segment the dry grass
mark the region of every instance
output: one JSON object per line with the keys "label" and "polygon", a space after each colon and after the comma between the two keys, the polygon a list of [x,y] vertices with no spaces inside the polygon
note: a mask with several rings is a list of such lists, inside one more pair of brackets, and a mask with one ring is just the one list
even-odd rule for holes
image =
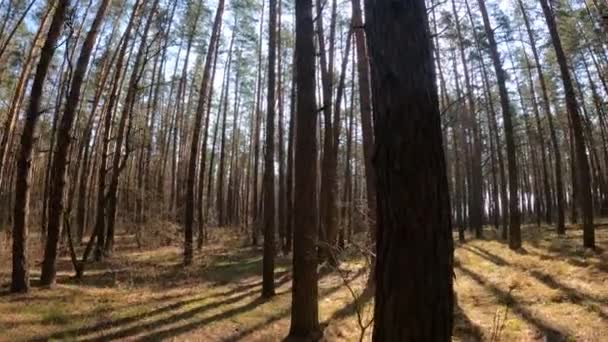
{"label": "dry grass", "polygon": [[[277,296],[267,301],[261,299],[261,250],[246,246],[244,239],[227,237],[239,235],[234,231],[215,231],[210,242],[197,257],[191,267],[181,266],[181,249],[179,245],[158,246],[148,249],[138,249],[133,235],[121,235],[117,242],[117,251],[112,259],[89,267],[82,281],[72,279],[69,259],[60,259],[59,285],[52,291],[35,287],[28,295],[10,295],[5,292],[10,275],[10,261],[6,252],[0,255],[0,282],[3,286],[0,298],[0,340],[12,341],[29,340],[123,340],[276,341],[286,337],[289,328],[290,290],[291,286],[290,259],[278,257],[276,274]],[[508,309],[500,341],[608,341],[608,252],[608,227],[600,226],[597,232],[599,252],[590,252],[578,247],[581,243],[580,231],[572,229],[565,238],[559,238],[548,229],[526,228],[524,250],[512,253],[504,244],[493,239],[493,232],[487,230],[488,240],[468,241],[456,249],[456,287],[458,298],[455,335],[457,341],[490,341],[496,329],[495,318],[504,318],[504,310]],[[320,314],[327,341],[358,341],[359,331],[351,292],[343,285],[344,279],[335,272],[324,272],[320,282]],[[349,258],[340,266],[355,291],[359,294],[366,280],[365,262],[357,258]],[[37,279],[40,259],[38,240],[32,239],[33,279]],[[364,319],[370,319],[371,300],[364,298],[361,305],[364,309]]]}

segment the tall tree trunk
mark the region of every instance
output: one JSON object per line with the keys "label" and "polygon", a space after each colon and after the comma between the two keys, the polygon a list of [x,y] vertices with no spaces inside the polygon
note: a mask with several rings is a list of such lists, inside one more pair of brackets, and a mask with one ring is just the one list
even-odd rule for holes
{"label": "tall tree trunk", "polygon": [[269,0],[269,28],[268,51],[267,109],[266,126],[266,135],[263,185],[264,191],[264,223],[263,227],[264,237],[263,260],[263,273],[262,296],[266,298],[272,297],[275,293],[274,276],[275,236],[275,184],[275,151],[274,141],[275,127],[275,109],[276,49],[277,7],[276,0]]}
{"label": "tall tree trunk", "polygon": [[488,14],[486,9],[485,0],[478,0],[479,6],[483,19],[485,31],[489,42],[490,53],[493,63],[496,75],[501,101],[501,105],[507,152],[507,159],[509,183],[509,247],[512,249],[517,249],[521,247],[520,214],[518,195],[518,175],[516,151],[510,105],[508,91],[506,85],[506,78],[500,57],[497,44],[494,35],[494,31],[491,26]]}
{"label": "tall tree trunk", "polygon": [[545,78],[536,45],[536,41],[527,15],[527,11],[524,7],[522,0],[518,0],[519,7],[522,13],[534,59],[538,78],[541,88],[543,99],[543,108],[548,121],[550,134],[551,143],[553,148],[554,156],[555,181],[557,209],[557,233],[561,235],[565,233],[565,204],[562,171],[561,152],[553,119],[551,108],[551,104]]}
{"label": "tall tree trunk", "polygon": [[[223,110],[221,111],[222,121],[220,142],[221,142],[218,168],[217,187],[217,199],[216,203],[217,209],[218,224],[220,227],[226,225],[226,202],[224,186],[225,188],[225,176],[226,142],[226,130],[228,110],[228,97],[230,86],[230,74],[233,60],[232,58],[235,35],[236,30],[233,30],[232,36],[230,42],[228,52],[228,59],[227,66],[225,70],[225,84],[224,99],[219,98],[223,103]],[[236,88],[239,85],[235,85]]]}
{"label": "tall tree trunk", "polygon": [[364,32],[360,0],[351,0],[353,14],[352,25],[355,30],[355,40],[357,55],[357,61],[359,92],[359,103],[361,115],[361,122],[363,142],[364,158],[364,164],[366,184],[367,204],[368,213],[371,220],[370,233],[374,235],[373,221],[375,221],[376,201],[375,177],[372,162],[374,147],[374,136],[372,124],[370,84],[369,79],[369,61]]}
{"label": "tall tree trunk", "polygon": [[107,103],[105,115],[103,118],[103,125],[100,120],[100,123],[103,127],[102,144],[100,152],[101,156],[98,171],[98,184],[95,227],[83,255],[83,262],[86,262],[92,246],[96,238],[95,257],[96,260],[101,260],[103,256],[103,251],[106,239],[106,205],[107,199],[105,189],[106,180],[111,128],[113,114],[116,105],[122,72],[124,65],[124,60],[129,44],[134,24],[140,4],[139,0],[137,0],[134,6],[127,26],[125,32],[116,63],[112,85]]}
{"label": "tall tree trunk", "polygon": [[52,10],[52,5],[51,8],[47,9],[41,20],[37,31],[33,39],[26,58],[23,63],[23,67],[16,85],[14,91],[8,110],[5,116],[5,121],[3,125],[2,136],[0,143],[0,192],[1,194],[3,181],[6,175],[5,170],[8,157],[9,138],[11,137],[16,123],[19,111],[23,102],[25,90],[30,74],[31,67],[33,66],[34,54],[41,39],[43,31],[46,26],[47,21]]}
{"label": "tall tree trunk", "polygon": [[470,191],[471,195],[470,202],[470,222],[477,238],[482,238],[483,210],[483,194],[482,183],[483,185],[481,158],[482,151],[481,144],[481,138],[477,121],[475,101],[474,98],[474,90],[471,83],[468,64],[465,55],[465,48],[460,23],[456,9],[455,1],[452,0],[452,7],[454,15],[458,37],[458,42],[460,57],[464,72],[467,102],[468,106],[468,115],[466,118],[467,125],[471,130],[473,144],[472,148],[471,165],[471,177]]}
{"label": "tall tree trunk", "polygon": [[29,269],[27,257],[28,214],[29,200],[29,180],[30,176],[32,151],[34,146],[34,133],[36,124],[41,113],[40,107],[42,100],[44,82],[60,36],[69,4],[69,0],[58,0],[56,6],[46,40],[42,48],[39,61],[30,93],[30,102],[26,114],[24,126],[20,142],[21,146],[17,162],[17,176],[15,190],[15,195],[12,258],[12,271],[11,292],[27,292],[29,288]]}
{"label": "tall tree trunk", "polygon": [[[421,0],[377,0],[366,4],[367,31],[371,57],[376,150],[374,164],[376,170],[377,198],[377,229],[376,288],[373,341],[450,341],[453,327],[453,252],[449,197],[434,65],[425,3]],[[412,159],[416,161],[417,168],[404,168]],[[401,270],[407,270],[407,275],[400,274]]]}
{"label": "tall tree trunk", "polygon": [[201,85],[199,92],[199,99],[195,115],[194,122],[192,140],[190,147],[187,178],[186,192],[185,225],[184,264],[188,265],[192,263],[193,252],[192,248],[193,238],[194,205],[195,207],[194,189],[196,178],[196,165],[199,141],[200,132],[202,124],[202,119],[206,106],[206,101],[211,101],[207,97],[210,84],[209,80],[211,72],[211,68],[217,46],[217,42],[219,38],[221,24],[224,8],[224,0],[219,0],[213,25],[212,33],[208,47]]}
{"label": "tall tree trunk", "polygon": [[318,292],[317,255],[316,251],[318,236],[318,210],[316,205],[317,185],[317,142],[315,133],[317,129],[317,110],[315,100],[315,76],[314,63],[315,57],[312,6],[312,0],[300,0],[295,3],[296,17],[296,59],[297,95],[295,158],[294,229],[293,280],[290,337],[316,340],[320,335],[320,330],[318,316]]}
{"label": "tall tree trunk", "polygon": [[[206,165],[207,147],[208,136],[210,120],[211,105],[213,94],[213,86],[207,86],[208,90],[206,97],[205,120],[202,146],[201,149],[201,159],[199,169],[199,185],[197,189],[198,205],[197,211],[198,221],[198,229],[199,233],[198,237],[197,246],[200,249],[205,241],[206,233],[204,226],[206,217],[204,211],[203,196],[205,172]],[[216,39],[213,56],[211,76],[209,84],[212,85],[214,84],[217,63],[219,39]],[[209,175],[213,174],[212,170],[210,167]],[[221,22],[220,26],[217,30],[221,30]],[[199,90],[199,102],[200,100],[200,88]],[[206,200],[210,201],[209,196]],[[209,179],[209,184],[211,179]]]}
{"label": "tall tree trunk", "polygon": [[591,192],[591,183],[589,166],[586,151],[581,120],[578,110],[578,104],[575,95],[573,83],[569,72],[567,60],[562,46],[560,37],[557,28],[553,11],[549,6],[548,0],[540,0],[540,1],[550,34],[560,71],[565,94],[567,111],[573,133],[577,171],[577,181],[579,206],[583,217],[583,238],[584,246],[588,248],[595,248],[595,241],[593,221],[593,204]]}
{"label": "tall tree trunk", "polygon": [[[128,157],[131,153],[131,149],[129,145],[129,134],[133,125],[132,114],[135,103],[137,99],[138,86],[144,70],[147,59],[148,48],[147,45],[147,37],[157,9],[160,0],[154,0],[150,9],[144,29],[140,32],[142,37],[135,59],[132,72],[130,77],[125,100],[123,104],[121,116],[118,125],[114,148],[112,167],[112,175],[108,189],[106,210],[107,220],[107,238],[105,242],[104,250],[106,254],[110,255],[113,251],[118,194],[118,189],[119,179],[123,169],[127,165]],[[120,153],[122,150],[123,138],[125,142],[125,154]]]}
{"label": "tall tree trunk", "polygon": [[295,129],[296,119],[295,115],[296,105],[296,62],[296,55],[294,49],[292,68],[292,79],[290,93],[290,116],[288,132],[287,155],[287,166],[286,189],[286,198],[287,202],[286,215],[286,226],[285,230],[286,238],[284,251],[286,255],[292,248],[294,220],[293,222],[294,200],[293,194],[294,190],[294,157]]}
{"label": "tall tree trunk", "polygon": [[262,0],[262,4],[260,16],[260,20],[258,50],[258,59],[256,85],[255,123],[254,132],[253,150],[254,155],[253,160],[252,191],[251,216],[252,244],[257,247],[259,233],[258,224],[258,206],[259,186],[258,188],[259,175],[260,134],[261,126],[261,111],[262,75],[263,64],[262,61],[262,49],[264,14],[265,0]]}
{"label": "tall tree trunk", "polygon": [[109,4],[110,0],[104,0],[100,5],[82,46],[73,75],[69,93],[66,100],[65,111],[62,115],[57,133],[57,144],[53,158],[51,169],[50,203],[48,219],[47,236],[41,275],[41,284],[45,286],[54,285],[56,277],[56,266],[57,246],[59,241],[61,217],[64,209],[64,191],[68,154],[71,141],[71,132],[76,113],[77,106],[80,99],[81,88],[89,62],[92,51],[102,22]]}

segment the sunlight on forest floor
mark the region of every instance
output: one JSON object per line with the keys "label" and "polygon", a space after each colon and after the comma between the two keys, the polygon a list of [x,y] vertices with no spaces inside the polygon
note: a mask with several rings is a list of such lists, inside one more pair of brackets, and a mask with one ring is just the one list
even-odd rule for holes
{"label": "sunlight on forest floor", "polygon": [[[181,249],[177,246],[138,249],[133,235],[120,235],[117,241],[117,250],[113,258],[89,267],[80,281],[72,279],[71,266],[67,258],[60,259],[58,286],[51,291],[34,287],[29,295],[9,295],[6,291],[10,275],[10,260],[4,252],[0,257],[0,332],[0,340],[12,341],[25,340],[154,340],[169,339],[207,341],[279,341],[288,334],[291,284],[290,259],[278,257],[276,273],[277,296],[269,301],[260,300],[261,282],[261,250],[245,247],[245,240],[214,236],[190,268],[181,265]],[[582,250],[580,231],[569,230],[566,238],[560,238],[545,228],[528,227],[524,229],[524,249],[519,252],[511,252],[504,243],[496,240],[494,231],[486,230],[486,240],[470,240],[456,247],[456,283],[457,299],[455,341],[491,340],[500,331],[500,341],[608,341],[608,225],[597,228],[598,253]],[[345,278],[358,295],[368,276],[363,261],[355,258],[343,261],[340,272],[324,272],[320,281],[320,316],[328,341],[358,341],[360,331],[352,293],[344,284]],[[40,256],[32,256],[32,280],[38,279]],[[370,319],[371,302],[361,299],[366,303],[362,315],[363,325]],[[35,241],[32,250],[39,248]]]}

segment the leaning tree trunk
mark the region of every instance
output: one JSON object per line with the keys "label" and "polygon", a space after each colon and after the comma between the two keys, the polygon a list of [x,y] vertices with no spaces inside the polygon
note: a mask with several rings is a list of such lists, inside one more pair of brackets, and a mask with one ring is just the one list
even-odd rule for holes
{"label": "leaning tree trunk", "polygon": [[503,68],[493,30],[490,23],[488,14],[486,9],[485,0],[478,0],[478,1],[484,24],[485,32],[489,42],[490,52],[496,75],[500,95],[507,152],[507,160],[509,184],[509,247],[512,249],[517,249],[521,247],[520,214],[518,191],[518,174],[515,142],[508,91],[506,85],[506,76]]}
{"label": "leaning tree trunk", "polygon": [[[377,227],[376,288],[373,341],[451,341],[453,316],[453,248],[448,187],[432,48],[424,0],[377,0],[366,5],[367,31],[371,61],[376,150],[374,164],[376,172],[377,195]],[[416,161],[416,167],[407,167],[412,161]]]}
{"label": "leaning tree trunk", "polygon": [[207,97],[212,63],[217,45],[216,41],[219,39],[220,26],[224,9],[224,0],[220,0],[217,8],[213,26],[212,33],[208,47],[201,85],[199,92],[199,100],[195,114],[192,140],[190,151],[188,167],[186,191],[185,226],[184,264],[187,265],[191,264],[193,255],[193,229],[195,198],[194,188],[196,179],[196,165],[200,133],[202,124],[202,117],[206,107],[206,101],[211,101]]}
{"label": "leaning tree trunk", "polygon": [[13,96],[5,116],[5,121],[2,128],[2,137],[0,141],[0,192],[1,194],[3,182],[6,172],[4,172],[8,158],[8,151],[9,139],[13,132],[17,119],[17,117],[23,101],[26,85],[30,75],[30,70],[33,65],[34,53],[36,50],[49,16],[51,9],[48,9],[45,13],[40,22],[39,27],[33,39],[26,58],[23,63],[23,67],[18,80],[15,86]]}
{"label": "leaning tree trunk", "polygon": [[562,46],[560,36],[556,24],[554,14],[547,1],[548,0],[540,0],[543,11],[551,37],[560,71],[565,94],[567,111],[569,116],[574,140],[575,154],[577,170],[577,184],[572,185],[578,187],[577,193],[580,207],[583,218],[583,234],[584,246],[588,248],[595,248],[595,241],[593,221],[593,204],[591,190],[591,186],[590,171],[586,151],[581,120],[578,110],[578,105],[564,50]]}
{"label": "leaning tree trunk", "polygon": [[[155,0],[152,5],[144,28],[141,32],[142,38],[137,52],[129,81],[126,95],[118,125],[114,148],[112,166],[112,174],[108,188],[107,195],[106,211],[107,235],[104,247],[105,254],[109,255],[113,252],[118,194],[118,185],[120,176],[127,163],[128,157],[130,153],[129,140],[129,135],[132,125],[132,114],[135,103],[137,99],[137,95],[139,82],[142,76],[146,61],[147,47],[147,36],[154,18],[160,0]],[[122,148],[123,138],[125,142],[125,156],[121,154]]]}
{"label": "leaning tree trunk", "polygon": [[32,153],[35,141],[34,136],[35,127],[41,113],[41,105],[44,82],[52,59],[56,49],[58,40],[62,30],[68,5],[70,0],[59,0],[56,5],[56,9],[51,22],[45,43],[42,48],[39,61],[30,93],[30,103],[26,113],[25,121],[21,138],[21,146],[17,161],[17,176],[15,188],[15,195],[12,258],[12,271],[11,292],[27,292],[29,288],[29,273],[27,257],[27,234],[28,224],[27,220],[29,203],[29,182],[32,159]]}
{"label": "leaning tree trunk", "polygon": [[545,79],[536,45],[534,35],[527,15],[527,11],[524,7],[522,0],[518,1],[526,29],[533,55],[537,74],[541,88],[544,111],[548,121],[549,127],[551,144],[553,148],[554,155],[555,175],[555,180],[557,212],[557,233],[561,235],[565,233],[565,204],[562,174],[561,152],[553,119],[553,115],[551,109],[551,104]]}
{"label": "leaning tree trunk", "polygon": [[42,267],[41,280],[42,285],[51,285],[55,283],[57,250],[60,233],[60,220],[63,212],[65,179],[69,149],[71,141],[71,132],[80,98],[81,88],[95,42],[102,22],[109,4],[110,0],[104,0],[100,5],[83,44],[73,75],[69,93],[66,102],[64,114],[61,118],[57,134],[57,143],[51,167],[49,202],[49,211],[47,229],[47,239]]}

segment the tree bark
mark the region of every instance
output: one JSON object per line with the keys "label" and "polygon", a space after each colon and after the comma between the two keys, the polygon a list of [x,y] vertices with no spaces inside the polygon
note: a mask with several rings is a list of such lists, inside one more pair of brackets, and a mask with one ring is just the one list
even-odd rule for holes
{"label": "tree bark", "polygon": [[582,123],[578,110],[578,105],[571,77],[569,72],[567,60],[562,46],[560,36],[558,32],[553,11],[549,6],[547,0],[540,0],[541,5],[551,37],[557,60],[565,93],[566,106],[571,126],[573,133],[577,171],[577,184],[573,184],[578,188],[577,196],[578,194],[579,205],[583,218],[583,239],[584,247],[591,248],[595,248],[595,238],[593,222],[593,204],[591,192],[591,184],[589,164],[587,158],[587,153],[584,140]]}
{"label": "tree bark", "polygon": [[26,114],[24,126],[20,142],[21,146],[17,162],[17,176],[15,188],[15,195],[12,258],[12,271],[11,292],[27,292],[29,288],[29,269],[27,257],[28,214],[29,200],[29,182],[31,167],[31,158],[35,140],[34,135],[35,127],[41,113],[41,106],[44,82],[52,59],[56,49],[57,42],[61,33],[69,4],[69,0],[58,0],[44,45],[42,48],[39,61],[30,93],[30,102]]}
{"label": "tree bark", "polygon": [[527,14],[527,10],[523,7],[523,2],[520,0],[518,2],[521,10],[533,55],[536,68],[537,74],[541,88],[543,99],[543,108],[549,124],[550,138],[554,154],[556,198],[557,210],[557,233],[561,235],[565,234],[565,204],[562,171],[561,152],[554,123],[546,82],[536,45],[536,43]]}
{"label": "tree bark", "polygon": [[317,254],[316,250],[318,237],[318,211],[316,203],[317,175],[317,142],[315,133],[317,129],[317,110],[315,100],[315,77],[314,62],[315,58],[313,21],[312,10],[312,0],[300,0],[295,3],[296,17],[296,58],[297,96],[295,156],[294,230],[293,279],[290,337],[317,340],[320,336],[320,330],[318,316],[318,293]]}
{"label": "tree bark", "polygon": [[275,295],[274,274],[275,238],[275,216],[276,212],[275,207],[275,167],[274,169],[275,155],[274,137],[275,131],[275,105],[276,51],[277,5],[276,0],[269,0],[269,28],[268,51],[267,109],[266,126],[265,159],[263,186],[264,188],[264,223],[263,227],[264,237],[263,260],[263,272],[262,297],[269,298]]}
{"label": "tree bark", "polygon": [[489,42],[490,53],[493,63],[496,75],[501,101],[501,105],[506,144],[509,185],[509,247],[513,250],[521,248],[520,213],[518,193],[518,187],[519,183],[518,178],[517,157],[510,105],[508,91],[506,85],[506,76],[503,68],[493,30],[490,23],[485,3],[485,0],[478,0],[479,6],[483,19],[486,35]]}
{"label": "tree bark", "polygon": [[[377,188],[377,227],[376,288],[373,341],[451,341],[453,316],[453,251],[448,184],[447,179],[431,40],[428,28],[427,10],[423,0],[378,0],[366,2],[367,30],[371,61],[376,150],[374,162]],[[416,161],[416,168],[407,167],[412,161]],[[406,269],[407,275],[401,274]]]}
{"label": "tree bark", "polygon": [[61,227],[61,219],[64,207],[64,196],[65,180],[69,148],[71,143],[71,132],[80,98],[81,88],[88,66],[91,54],[102,22],[109,4],[111,0],[104,0],[100,5],[83,44],[73,75],[69,93],[66,100],[65,110],[61,118],[57,134],[57,143],[51,167],[51,182],[49,196],[50,201],[47,230],[47,237],[41,274],[41,285],[50,286],[55,283],[56,275],[56,259]]}

